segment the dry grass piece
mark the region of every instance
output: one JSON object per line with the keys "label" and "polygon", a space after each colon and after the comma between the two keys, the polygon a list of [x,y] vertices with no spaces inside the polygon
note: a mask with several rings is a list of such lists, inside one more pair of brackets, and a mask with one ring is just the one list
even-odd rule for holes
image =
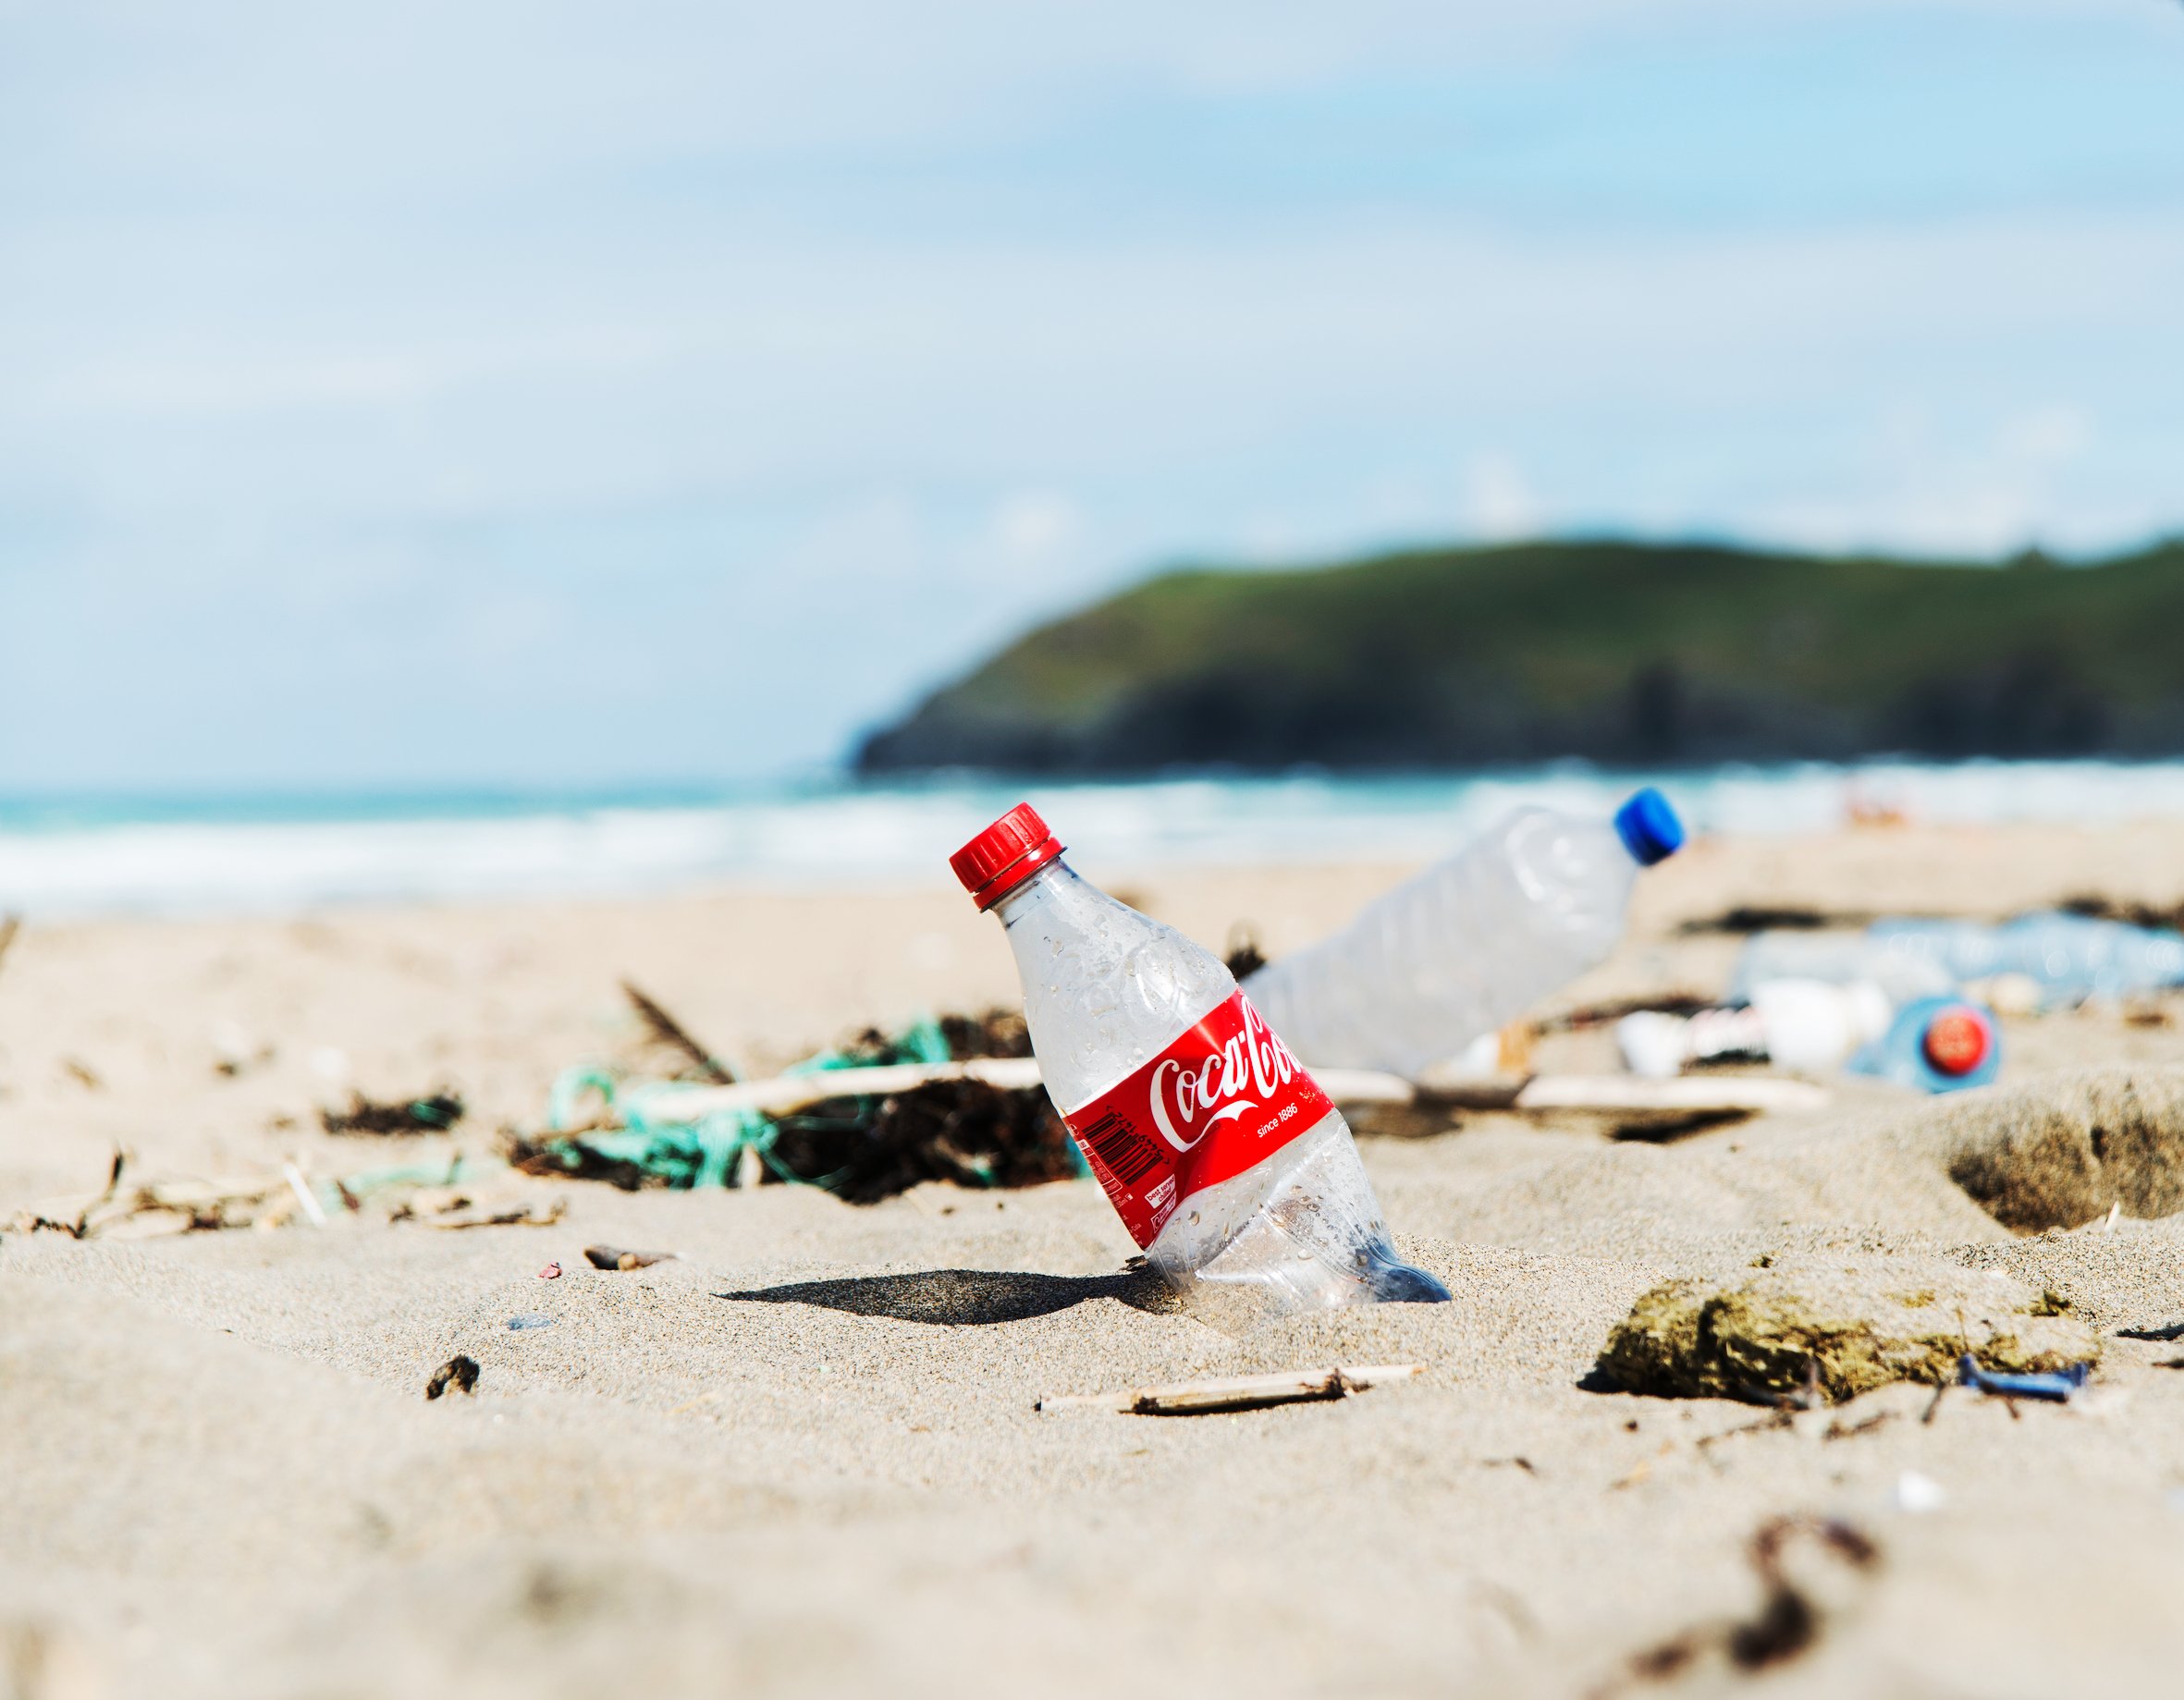
{"label": "dry grass piece", "polygon": [[737,1078],[732,1070],[719,1060],[657,1002],[625,978],[620,985],[654,1041],[677,1052],[687,1060],[698,1078],[718,1084],[732,1084]]}

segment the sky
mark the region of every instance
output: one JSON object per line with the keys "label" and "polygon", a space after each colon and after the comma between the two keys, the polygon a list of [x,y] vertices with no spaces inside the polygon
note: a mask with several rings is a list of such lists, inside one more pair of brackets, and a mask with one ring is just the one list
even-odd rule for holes
{"label": "sky", "polygon": [[2184,526],[2184,6],[2168,0],[1491,0],[1079,5],[804,0],[800,4],[27,4],[0,0],[0,791],[724,782],[809,771],[1017,631],[1176,562],[1290,563],[1424,542],[1608,532],[1949,555],[2118,550]]}

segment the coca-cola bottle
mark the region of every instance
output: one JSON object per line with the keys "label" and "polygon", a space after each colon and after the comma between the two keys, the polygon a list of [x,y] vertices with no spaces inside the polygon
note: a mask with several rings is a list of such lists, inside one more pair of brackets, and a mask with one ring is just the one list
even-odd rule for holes
{"label": "coca-cola bottle", "polygon": [[1028,1028],[1048,1092],[1136,1244],[1199,1314],[1228,1324],[1351,1303],[1449,1299],[1441,1281],[1398,1259],[1344,1118],[1249,1004],[1219,958],[1179,933],[1118,902],[1072,872],[1047,825],[1029,805],[1018,805],[950,859],[964,887],[1002,922],[1020,969]]}

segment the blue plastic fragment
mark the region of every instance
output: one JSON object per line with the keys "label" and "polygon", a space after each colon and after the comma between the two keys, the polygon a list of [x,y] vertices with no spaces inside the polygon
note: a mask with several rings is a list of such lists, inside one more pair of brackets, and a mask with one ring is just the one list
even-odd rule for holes
{"label": "blue plastic fragment", "polygon": [[555,1318],[543,1314],[534,1313],[524,1313],[509,1317],[507,1327],[511,1330],[521,1330],[541,1328],[554,1325]]}
{"label": "blue plastic fragment", "polygon": [[1984,1394],[2065,1402],[2084,1387],[2092,1365],[2084,1362],[2059,1372],[2012,1374],[1984,1371],[1969,1352],[1959,1359],[1959,1384],[1975,1388]]}

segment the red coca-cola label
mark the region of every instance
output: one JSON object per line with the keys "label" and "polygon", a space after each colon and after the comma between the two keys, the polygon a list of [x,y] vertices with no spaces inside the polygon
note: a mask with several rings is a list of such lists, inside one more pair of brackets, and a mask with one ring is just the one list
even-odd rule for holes
{"label": "red coca-cola label", "polygon": [[1333,1111],[1331,1103],[1239,990],[1115,1088],[1068,1114],[1065,1119],[1129,1232],[1141,1248],[1151,1243],[1172,1213],[1195,1192],[1242,1173]]}

